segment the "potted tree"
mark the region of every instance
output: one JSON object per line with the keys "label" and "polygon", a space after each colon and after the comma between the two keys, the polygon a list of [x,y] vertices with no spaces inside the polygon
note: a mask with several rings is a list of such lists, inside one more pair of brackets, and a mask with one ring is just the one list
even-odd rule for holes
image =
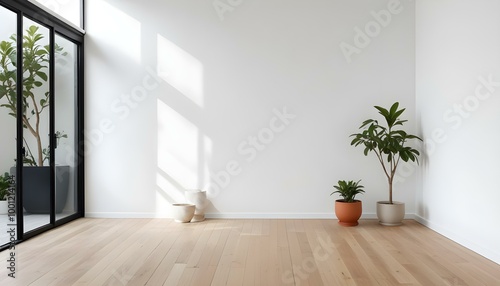
{"label": "potted tree", "polygon": [[356,200],[355,196],[361,193],[364,193],[363,186],[358,184],[361,180],[356,182],[352,181],[347,182],[343,180],[339,180],[337,185],[333,187],[338,190],[333,192],[330,195],[337,193],[343,198],[335,200],[335,213],[339,221],[339,224],[343,226],[354,226],[358,225],[358,221],[361,216],[362,212],[362,203],[360,200]]}
{"label": "potted tree", "polygon": [[400,119],[405,109],[399,109],[399,103],[395,102],[388,110],[379,106],[375,106],[379,114],[383,116],[385,125],[374,119],[365,120],[360,127],[362,132],[350,135],[355,138],[351,141],[351,145],[364,147],[364,155],[367,156],[371,151],[375,154],[388,180],[389,192],[389,201],[377,201],[377,215],[379,220],[382,225],[400,225],[405,216],[405,203],[393,201],[393,183],[397,169],[401,161],[407,162],[410,161],[418,163],[419,151],[410,146],[406,145],[410,140],[423,140],[417,136],[409,134],[402,129],[403,124],[408,121]]}
{"label": "potted tree", "polygon": [[[18,102],[17,87],[20,82],[17,77],[17,51],[16,47],[17,37],[14,33],[8,40],[0,41],[0,102],[0,106],[6,108],[11,116],[15,118],[21,117],[23,127],[25,131],[23,141],[23,184],[23,204],[26,211],[32,213],[48,213],[50,209],[49,193],[50,189],[50,166],[43,166],[48,161],[50,154],[50,145],[43,146],[42,135],[50,132],[44,128],[43,121],[48,119],[44,113],[49,111],[50,92],[48,81],[48,71],[50,51],[50,45],[43,45],[41,41],[44,37],[35,24],[26,29],[23,38],[22,52],[23,56],[22,67],[22,113],[18,114]],[[69,166],[56,166],[57,187],[56,212],[61,212],[66,200],[69,180]],[[60,46],[54,45],[55,55],[62,56],[68,55]],[[57,131],[54,135],[56,142],[60,138],[67,138],[67,134]]]}
{"label": "potted tree", "polygon": [[8,208],[7,197],[9,193],[9,189],[11,185],[10,175],[7,173],[4,174],[0,174],[0,215],[7,214],[8,210]]}

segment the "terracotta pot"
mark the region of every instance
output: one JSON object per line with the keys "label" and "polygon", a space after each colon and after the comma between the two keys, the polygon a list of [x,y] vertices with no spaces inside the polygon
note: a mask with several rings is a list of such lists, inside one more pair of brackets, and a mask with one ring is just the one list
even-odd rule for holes
{"label": "terracotta pot", "polygon": [[393,201],[393,204],[390,204],[389,201],[378,201],[377,204],[377,215],[380,224],[387,226],[396,226],[401,225],[405,215],[405,204],[401,202]]}
{"label": "terracotta pot", "polygon": [[358,221],[361,216],[362,212],[362,201],[356,200],[353,202],[349,203],[342,200],[335,200],[335,213],[339,221],[338,223],[343,226],[354,226],[358,225]]}

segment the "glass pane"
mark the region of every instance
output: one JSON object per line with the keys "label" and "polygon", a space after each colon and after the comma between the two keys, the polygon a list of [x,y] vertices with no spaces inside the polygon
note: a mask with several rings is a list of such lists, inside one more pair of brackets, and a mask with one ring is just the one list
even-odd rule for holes
{"label": "glass pane", "polygon": [[49,107],[49,30],[24,17],[23,22],[23,115],[23,143],[24,148],[23,173],[23,189],[24,223],[24,231],[26,232],[50,223],[50,202],[49,129],[50,124]]}
{"label": "glass pane", "polygon": [[55,119],[55,127],[57,142],[55,152],[56,174],[56,220],[72,214],[76,213],[77,209],[76,198],[77,183],[76,170],[77,162],[76,149],[76,121],[77,75],[76,71],[77,45],[61,37],[56,35],[55,40],[55,108],[56,112]]}
{"label": "glass pane", "polygon": [[61,16],[78,27],[83,28],[81,25],[81,0],[34,0],[37,2],[48,8],[50,10]]}
{"label": "glass pane", "polygon": [[[10,187],[9,180],[11,167],[15,174],[16,143],[16,81],[16,67],[14,66],[16,54],[16,40],[9,37],[16,34],[17,28],[17,15],[14,13],[0,6],[0,18],[2,23],[0,26],[0,135],[0,214],[0,246],[9,242],[10,236],[7,231],[8,224],[15,223],[15,220],[9,223],[9,208],[7,200],[3,200]],[[11,208],[11,214],[15,210]],[[12,197],[9,193],[9,197],[16,198]]]}

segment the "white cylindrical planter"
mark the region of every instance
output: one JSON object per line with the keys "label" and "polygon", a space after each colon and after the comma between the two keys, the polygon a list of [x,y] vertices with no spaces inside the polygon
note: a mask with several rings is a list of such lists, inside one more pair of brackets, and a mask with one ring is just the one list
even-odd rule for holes
{"label": "white cylindrical planter", "polygon": [[377,214],[380,224],[387,226],[396,226],[401,225],[403,220],[405,216],[405,203],[393,201],[393,204],[390,204],[389,201],[378,201],[377,204]]}
{"label": "white cylindrical planter", "polygon": [[2,200],[1,202],[0,200],[0,215],[4,215],[8,213],[8,204],[6,200]]}
{"label": "white cylindrical planter", "polygon": [[205,210],[207,203],[207,198],[206,193],[207,192],[196,189],[194,190],[186,190],[185,195],[187,202],[196,206],[194,216],[192,220],[190,221],[194,222],[198,222],[206,220],[205,219]]}
{"label": "white cylindrical planter", "polygon": [[195,205],[191,204],[173,204],[172,206],[173,214],[173,218],[176,222],[185,223],[190,222],[194,215],[195,209]]}

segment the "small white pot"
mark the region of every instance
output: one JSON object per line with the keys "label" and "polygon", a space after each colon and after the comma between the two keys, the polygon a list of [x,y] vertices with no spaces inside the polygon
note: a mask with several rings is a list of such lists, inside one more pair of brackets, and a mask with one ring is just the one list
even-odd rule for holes
{"label": "small white pot", "polygon": [[390,204],[389,201],[378,201],[377,204],[377,215],[380,224],[387,226],[396,226],[401,225],[405,215],[405,203],[393,201],[393,204]]}
{"label": "small white pot", "polygon": [[6,200],[2,200],[1,202],[0,200],[0,215],[4,215],[8,213],[8,204]]}
{"label": "small white pot", "polygon": [[173,218],[176,222],[185,223],[190,222],[194,215],[195,209],[195,205],[191,204],[174,204],[172,205],[173,213],[172,211],[173,217]]}
{"label": "small white pot", "polygon": [[189,190],[185,192],[185,197],[188,203],[195,205],[195,211],[194,216],[191,222],[197,222],[205,220],[205,210],[207,203],[207,199],[206,192],[204,191],[199,190],[195,189],[196,190]]}

